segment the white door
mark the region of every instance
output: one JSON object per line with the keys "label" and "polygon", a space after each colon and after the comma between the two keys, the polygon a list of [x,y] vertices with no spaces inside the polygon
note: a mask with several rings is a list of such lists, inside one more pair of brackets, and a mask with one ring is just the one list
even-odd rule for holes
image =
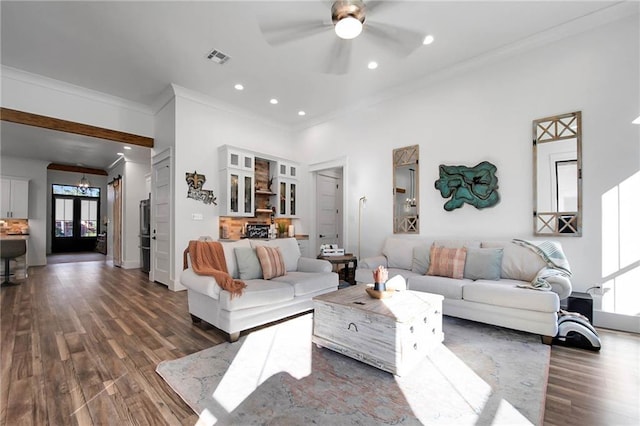
{"label": "white door", "polygon": [[151,182],[152,187],[151,206],[151,257],[150,280],[169,285],[170,279],[170,267],[172,262],[170,234],[171,224],[171,210],[170,206],[171,198],[171,157],[165,155],[165,158],[153,163]]}
{"label": "white door", "polygon": [[341,239],[339,227],[339,210],[337,201],[341,179],[334,177],[318,173],[316,181],[316,186],[317,226],[318,235],[316,252],[320,254],[320,245],[325,244],[336,244],[341,245]]}

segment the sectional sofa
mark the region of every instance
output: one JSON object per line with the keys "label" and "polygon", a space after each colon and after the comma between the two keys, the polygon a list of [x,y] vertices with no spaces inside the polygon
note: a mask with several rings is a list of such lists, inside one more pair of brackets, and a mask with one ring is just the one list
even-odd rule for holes
{"label": "sectional sofa", "polygon": [[[237,340],[241,331],[313,309],[312,297],[338,289],[338,275],[332,271],[332,265],[327,261],[302,257],[297,241],[292,237],[267,241],[245,239],[234,242],[222,242],[228,272],[233,278],[242,279],[247,285],[242,295],[233,298],[228,291],[222,289],[213,277],[196,274],[190,266],[181,273],[180,282],[187,288],[189,311],[194,322],[205,321],[229,334],[229,341]],[[287,274],[267,280],[263,279],[263,271],[254,250],[259,244],[280,249]]]}
{"label": "sectional sofa", "polygon": [[[360,260],[356,272],[356,282],[361,283],[372,283],[372,270],[381,265],[389,269],[389,278],[399,274],[405,278],[408,289],[444,295],[443,314],[538,334],[548,343],[558,333],[557,314],[560,309],[560,301],[571,294],[571,283],[568,277],[557,274],[547,279],[551,287],[550,292],[518,287],[531,283],[541,270],[548,267],[547,263],[534,251],[510,241],[470,241],[436,240],[420,237],[412,238],[390,237],[385,240],[381,255]],[[430,259],[429,254],[432,246],[451,248],[467,247],[463,278],[458,278],[428,275]]]}

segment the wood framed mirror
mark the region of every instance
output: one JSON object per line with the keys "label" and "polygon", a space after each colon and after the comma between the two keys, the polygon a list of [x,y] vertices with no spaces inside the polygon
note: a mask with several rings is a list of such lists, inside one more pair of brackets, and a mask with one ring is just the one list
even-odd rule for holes
{"label": "wood framed mirror", "polygon": [[582,152],[581,111],[564,114],[535,120],[532,124],[533,138],[533,158],[534,234],[544,236],[582,236]]}
{"label": "wood framed mirror", "polygon": [[393,169],[394,223],[393,228],[394,234],[419,234],[419,145],[413,145],[393,150]]}

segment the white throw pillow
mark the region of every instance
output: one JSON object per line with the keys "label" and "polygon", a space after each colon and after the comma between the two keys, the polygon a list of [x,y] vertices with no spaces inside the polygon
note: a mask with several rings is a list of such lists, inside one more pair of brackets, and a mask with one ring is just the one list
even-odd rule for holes
{"label": "white throw pillow", "polygon": [[387,257],[388,265],[389,268],[396,268],[408,270],[411,270],[413,258],[413,248],[420,244],[424,244],[423,240],[404,238],[398,238],[390,237],[385,240],[385,242],[382,253]]}

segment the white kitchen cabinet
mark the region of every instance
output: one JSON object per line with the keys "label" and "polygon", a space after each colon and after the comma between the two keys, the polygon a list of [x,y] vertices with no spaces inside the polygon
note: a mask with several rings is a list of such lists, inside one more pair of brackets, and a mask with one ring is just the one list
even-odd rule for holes
{"label": "white kitchen cabinet", "polygon": [[298,194],[299,188],[298,181],[293,179],[278,178],[276,182],[276,197],[277,201],[276,206],[276,217],[297,217],[298,213],[297,204]]}
{"label": "white kitchen cabinet", "polygon": [[3,218],[11,218],[28,219],[28,195],[29,181],[25,179],[1,177],[0,216]]}
{"label": "white kitchen cabinet", "polygon": [[221,171],[220,180],[222,184],[221,189],[220,202],[221,216],[240,217],[253,217],[255,213],[254,176],[253,172],[238,170],[229,168]]}
{"label": "white kitchen cabinet", "polygon": [[284,162],[278,162],[277,167],[278,173],[278,177],[282,178],[286,178],[297,179],[298,166],[296,164]]}
{"label": "white kitchen cabinet", "polygon": [[227,168],[232,169],[237,169],[253,173],[255,164],[255,155],[251,153],[229,147],[230,146],[224,146],[220,148],[220,163],[221,169]]}

